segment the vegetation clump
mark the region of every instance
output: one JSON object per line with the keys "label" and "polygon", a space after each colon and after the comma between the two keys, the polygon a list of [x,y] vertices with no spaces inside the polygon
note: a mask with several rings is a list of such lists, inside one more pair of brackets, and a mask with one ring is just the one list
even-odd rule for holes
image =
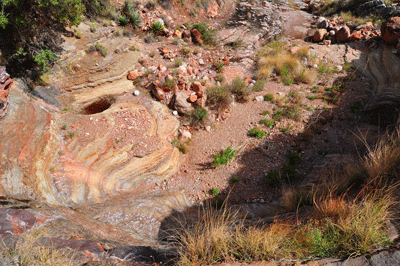
{"label": "vegetation clump", "polygon": [[207,96],[207,104],[211,106],[215,109],[219,111],[220,111],[224,110],[228,108],[232,101],[232,95],[229,89],[225,86],[221,85],[222,86],[215,85],[209,88],[208,88],[206,92]]}
{"label": "vegetation clump", "polygon": [[224,151],[221,153],[214,156],[213,164],[216,166],[227,164],[229,161],[233,159],[233,158],[237,153],[237,151],[236,150],[232,150],[231,146],[228,146],[225,151]]}

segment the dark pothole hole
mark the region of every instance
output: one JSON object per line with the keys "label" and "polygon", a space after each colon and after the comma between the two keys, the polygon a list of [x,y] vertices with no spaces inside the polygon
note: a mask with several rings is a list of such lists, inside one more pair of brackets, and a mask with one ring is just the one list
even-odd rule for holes
{"label": "dark pothole hole", "polygon": [[370,110],[364,112],[364,116],[367,121],[371,124],[379,126],[381,129],[385,129],[389,127],[393,127],[397,125],[397,122],[399,118],[400,110],[400,104],[389,103],[387,104],[382,104]]}
{"label": "dark pothole hole", "polygon": [[115,99],[112,97],[105,97],[99,99],[83,108],[82,113],[82,114],[89,115],[100,113],[110,108],[113,103],[115,103]]}

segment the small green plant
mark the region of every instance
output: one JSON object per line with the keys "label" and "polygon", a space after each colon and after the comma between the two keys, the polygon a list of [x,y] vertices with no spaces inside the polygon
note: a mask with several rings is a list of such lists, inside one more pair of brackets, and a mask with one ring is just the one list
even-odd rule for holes
{"label": "small green plant", "polygon": [[262,119],[260,123],[264,125],[267,125],[268,124],[268,120],[266,119]]}
{"label": "small green plant", "polygon": [[265,115],[269,114],[269,112],[265,110],[261,112],[263,113],[261,114]]}
{"label": "small green plant", "polygon": [[211,187],[210,193],[211,195],[216,196],[219,194],[219,189],[217,187],[213,187],[212,189]]}
{"label": "small green plant", "polygon": [[38,54],[34,57],[34,61],[41,67],[42,67],[44,73],[51,70],[50,66],[57,60],[56,54],[49,50],[45,49],[46,50],[40,50]]}
{"label": "small green plant", "polygon": [[281,127],[280,130],[283,134],[284,133],[288,131],[290,129],[287,127]]}
{"label": "small green plant", "polygon": [[173,89],[175,87],[176,83],[175,81],[171,79],[167,79],[164,85],[169,88]]}
{"label": "small green plant", "polygon": [[76,132],[69,132],[69,136],[70,138],[74,137],[75,133]]}
{"label": "small green plant", "polygon": [[316,96],[310,95],[308,95],[307,98],[308,99],[311,101],[312,101],[316,100]]}
{"label": "small green plant", "polygon": [[154,33],[155,34],[160,34],[162,30],[163,31],[164,30],[164,26],[161,22],[157,20],[158,21],[154,21],[151,25],[150,27],[151,29]]}
{"label": "small green plant", "polygon": [[272,117],[274,120],[279,121],[280,121],[282,117],[282,112],[284,111],[280,110],[276,110],[278,111],[275,111]]}
{"label": "small green plant", "polygon": [[125,1],[124,13],[129,20],[133,28],[139,28],[142,21],[142,17],[141,16],[135,9],[136,8],[135,3],[127,1]]}
{"label": "small green plant", "polygon": [[273,98],[273,94],[266,94],[264,97],[264,101],[272,101],[274,97]]}
{"label": "small green plant", "polygon": [[234,185],[235,184],[239,182],[239,180],[237,176],[233,176],[231,179],[231,181]]}
{"label": "small green plant", "polygon": [[90,26],[90,32],[92,32],[93,33],[97,31],[97,24],[95,23],[91,23]]}
{"label": "small green plant", "polygon": [[94,45],[95,49],[104,57],[108,56],[107,55],[107,49],[102,45],[96,42]]}
{"label": "small green plant", "polygon": [[189,13],[190,16],[195,17],[197,16],[198,12],[197,10],[193,8],[193,9],[190,10]]}
{"label": "small green plant", "polygon": [[249,131],[249,136],[259,138],[261,138],[265,137],[266,134],[265,131],[258,129],[260,128],[255,127],[253,128]]}
{"label": "small green plant", "polygon": [[179,67],[183,64],[183,60],[179,58],[177,58],[176,60],[175,58],[174,65],[175,67]]}
{"label": "small green plant", "polygon": [[152,58],[154,58],[156,54],[156,53],[157,52],[154,51],[150,52],[149,56]]}
{"label": "small green plant", "polygon": [[271,128],[275,126],[275,122],[273,120],[269,120],[271,121],[268,121],[267,126],[269,128]]}
{"label": "small green plant", "polygon": [[78,31],[75,29],[74,31],[74,35],[77,39],[81,39],[82,37],[82,33]]}
{"label": "small green plant", "polygon": [[129,21],[129,18],[124,15],[122,15],[118,18],[118,22],[120,26],[124,26],[128,25]]}
{"label": "small green plant", "polygon": [[192,25],[192,29],[197,29],[201,34],[203,39],[206,44],[215,44],[216,36],[216,30],[209,27],[207,24],[203,23],[197,23]]}
{"label": "small green plant", "polygon": [[232,101],[232,95],[230,91],[224,86],[219,86],[215,85],[207,89],[207,104],[211,105],[214,108],[220,111],[225,109],[229,107],[229,106]]}
{"label": "small green plant", "polygon": [[187,57],[191,52],[191,50],[189,48],[184,47],[183,46],[182,51]]}
{"label": "small green plant", "polygon": [[244,80],[239,77],[236,77],[232,82],[230,88],[232,93],[236,95],[238,103],[239,102],[244,102],[248,100],[248,96],[250,92],[249,88],[246,85]]}
{"label": "small green plant", "polygon": [[220,61],[216,61],[214,64],[215,67],[218,73],[219,71],[219,73],[223,72],[223,70],[224,64]]}
{"label": "small green plant", "polygon": [[192,117],[192,118],[194,121],[195,122],[203,122],[206,118],[208,114],[208,112],[205,108],[198,106],[198,108],[197,106],[193,112]]}
{"label": "small green plant", "polygon": [[311,90],[314,94],[315,93],[318,91],[318,86],[315,86],[311,88]]}
{"label": "small green plant", "polygon": [[62,130],[66,130],[67,129],[67,125],[65,123],[61,128]]}
{"label": "small green plant", "polygon": [[258,92],[262,91],[264,87],[265,83],[265,81],[263,80],[257,80],[254,85],[253,87],[253,91]]}
{"label": "small green plant", "polygon": [[233,159],[233,158],[237,153],[237,151],[236,150],[232,150],[231,146],[228,146],[225,151],[224,151],[221,153],[214,156],[213,164],[216,166],[227,164],[229,161]]}

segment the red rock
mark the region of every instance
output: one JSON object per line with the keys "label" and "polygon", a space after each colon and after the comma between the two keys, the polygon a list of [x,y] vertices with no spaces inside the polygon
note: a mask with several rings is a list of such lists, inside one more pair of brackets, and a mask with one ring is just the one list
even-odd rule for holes
{"label": "red rock", "polygon": [[173,89],[173,93],[177,93],[175,92],[179,91],[179,89],[178,85],[175,85]]}
{"label": "red rock", "polygon": [[165,49],[167,48],[162,48],[161,51],[162,54],[165,55],[171,52],[169,51],[171,50]]}
{"label": "red rock", "polygon": [[180,30],[175,30],[173,33],[173,37],[175,37],[181,39],[182,37],[182,32],[178,31]]}
{"label": "red rock", "polygon": [[166,86],[163,88],[164,93],[165,92],[171,92],[172,90],[170,87]]}
{"label": "red rock", "polygon": [[187,71],[188,74],[191,75],[193,74],[193,72],[192,68],[188,68]]}
{"label": "red rock", "polygon": [[127,77],[129,81],[130,80],[134,80],[140,76],[137,70],[132,70],[134,71],[130,71]]}
{"label": "red rock", "polygon": [[229,66],[229,61],[228,57],[224,57],[223,59],[223,63],[225,66]]}
{"label": "red rock", "polygon": [[245,82],[248,84],[252,83],[252,79],[250,77],[246,76],[245,78]]}
{"label": "red rock", "polygon": [[191,37],[191,33],[190,30],[184,30],[182,33],[182,38],[190,38]]}
{"label": "red rock", "polygon": [[154,90],[153,88],[153,93],[155,97],[159,100],[160,100],[160,101],[165,99],[165,94],[163,90],[157,87]]}
{"label": "red rock", "polygon": [[291,54],[295,54],[300,48],[299,46],[295,46],[290,48],[290,52]]}
{"label": "red rock", "polygon": [[193,42],[196,43],[203,43],[204,40],[203,39],[201,34],[197,29],[193,29],[191,32]]}
{"label": "red rock", "polygon": [[353,41],[360,40],[364,37],[363,36],[361,32],[362,31],[354,31],[351,35],[350,37]]}
{"label": "red rock", "polygon": [[392,17],[382,24],[381,29],[381,36],[384,41],[390,44],[395,44],[395,45],[399,42],[400,34],[400,17]]}
{"label": "red rock", "polygon": [[194,82],[193,82],[192,86],[192,90],[196,92],[203,92],[204,90],[204,88],[200,82],[196,81]]}
{"label": "red rock", "polygon": [[320,42],[324,39],[327,34],[327,30],[325,29],[318,29],[315,33],[313,37],[313,41],[316,42]]}
{"label": "red rock", "polygon": [[192,95],[188,98],[188,100],[189,102],[194,103],[196,102],[197,98],[198,98],[196,94]]}
{"label": "red rock", "polygon": [[338,30],[340,31],[337,31],[336,36],[336,40],[339,42],[346,42],[350,37],[350,31],[349,27],[345,26],[343,26],[343,27]]}

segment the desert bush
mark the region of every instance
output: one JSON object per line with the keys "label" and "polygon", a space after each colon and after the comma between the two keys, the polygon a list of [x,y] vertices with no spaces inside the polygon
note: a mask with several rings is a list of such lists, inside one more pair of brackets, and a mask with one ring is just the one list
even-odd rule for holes
{"label": "desert bush", "polygon": [[228,146],[225,151],[224,151],[221,153],[214,156],[214,158],[213,162],[214,166],[217,166],[226,164],[231,160],[232,160],[234,156],[235,156],[237,152],[236,150],[232,150],[231,146]]}
{"label": "desert bush", "polygon": [[208,114],[208,111],[204,108],[199,106],[197,107],[196,107],[191,115],[191,122],[195,125],[201,124],[202,122],[203,124],[206,119]]}
{"label": "desert bush", "polygon": [[215,44],[216,40],[216,30],[211,28],[210,26],[204,23],[194,23],[191,28],[193,29],[197,29],[201,34],[203,39],[206,44]]}
{"label": "desert bush", "polygon": [[252,90],[256,92],[259,92],[263,90],[265,83],[265,81],[263,80],[257,80],[254,85]]}
{"label": "desert bush", "polygon": [[257,127],[255,127],[251,129],[248,134],[252,137],[261,138],[265,137],[266,134],[265,131],[262,130]]}
{"label": "desert bush", "polygon": [[236,77],[232,82],[230,86],[230,89],[233,94],[236,95],[237,101],[240,102],[245,102],[248,100],[248,96],[250,93],[250,89],[246,85],[244,80],[239,77]]}
{"label": "desert bush", "polygon": [[120,26],[124,26],[128,25],[129,21],[129,20],[125,15],[121,15],[118,19],[118,22]]}
{"label": "desert bush", "polygon": [[215,109],[219,111],[221,111],[227,108],[228,108],[232,101],[232,96],[230,90],[228,89],[224,86],[219,86],[215,85],[207,89],[206,93],[207,95],[207,104],[211,106]]}
{"label": "desert bush", "polygon": [[156,20],[158,21],[154,21],[151,25],[150,27],[151,29],[154,33],[155,34],[160,34],[163,29],[164,29],[164,26],[160,21]]}

